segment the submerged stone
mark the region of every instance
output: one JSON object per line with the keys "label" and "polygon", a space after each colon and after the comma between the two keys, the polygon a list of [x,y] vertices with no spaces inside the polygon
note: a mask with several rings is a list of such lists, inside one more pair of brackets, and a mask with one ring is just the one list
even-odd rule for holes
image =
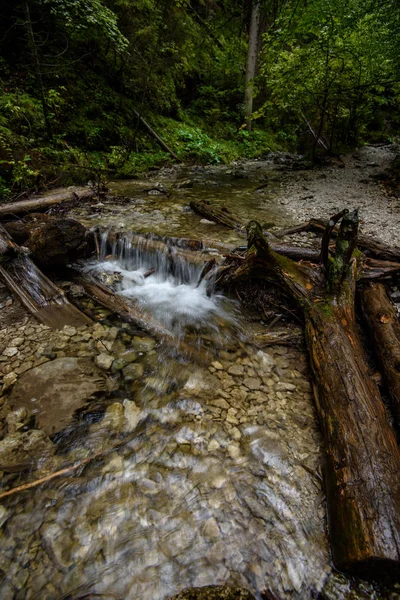
{"label": "submerged stone", "polygon": [[15,385],[10,396],[10,403],[13,408],[26,408],[30,414],[35,414],[37,426],[48,435],[52,435],[60,431],[72,422],[76,410],[83,407],[94,393],[105,390],[105,379],[102,373],[95,365],[91,359],[82,358],[62,357],[43,364],[28,371],[21,376]]}

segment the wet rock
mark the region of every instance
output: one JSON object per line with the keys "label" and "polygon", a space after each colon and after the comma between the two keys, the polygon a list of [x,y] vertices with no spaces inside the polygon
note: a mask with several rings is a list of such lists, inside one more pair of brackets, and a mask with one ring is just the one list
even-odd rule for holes
{"label": "wet rock", "polygon": [[51,435],[65,428],[72,421],[75,411],[85,405],[92,394],[105,390],[105,380],[103,375],[89,358],[70,358],[66,357],[47,362],[23,374],[14,386],[10,398],[10,403],[13,408],[26,408],[29,413],[35,413],[37,426],[44,431],[47,435]]}
{"label": "wet rock", "polygon": [[45,224],[37,230],[33,232],[28,241],[27,245],[31,251],[34,261],[43,266],[54,265],[64,265],[75,260],[89,256],[94,250],[94,237],[86,228],[77,221],[73,219],[66,218],[57,220]]}
{"label": "wet rock", "polygon": [[220,445],[217,440],[211,440],[208,445],[207,448],[208,451],[211,452],[218,450],[220,447]]}
{"label": "wet rock", "polygon": [[65,572],[74,564],[74,562],[69,555],[68,549],[72,544],[72,542],[67,532],[66,532],[56,523],[42,525],[41,533],[43,545],[49,557],[56,567],[58,569]]}
{"label": "wet rock", "polygon": [[16,433],[23,428],[26,424],[29,418],[27,411],[24,407],[19,409],[11,412],[7,414],[6,419],[9,434],[12,434]]}
{"label": "wet rock", "polygon": [[296,386],[293,384],[285,382],[279,382],[278,384],[277,382],[276,389],[279,391],[292,391],[296,390]]}
{"label": "wet rock", "polygon": [[7,374],[6,374],[3,379],[3,391],[5,391],[14,385],[17,379],[17,375],[15,372],[11,372]]}
{"label": "wet rock", "polygon": [[114,361],[114,357],[105,353],[100,353],[95,359],[96,365],[100,368],[104,370],[109,370],[111,367]]}
{"label": "wet rock", "polygon": [[18,354],[18,348],[14,347],[8,347],[3,351],[3,355],[7,357],[13,357]]}
{"label": "wet rock", "polygon": [[142,412],[138,406],[132,401],[126,399],[123,401],[124,413],[124,431],[128,432],[132,431],[136,428],[138,424],[141,419]]}
{"label": "wet rock", "polygon": [[112,371],[115,372],[123,369],[126,365],[127,364],[125,360],[121,358],[118,358],[114,360],[112,364]]}
{"label": "wet rock", "polygon": [[56,448],[42,430],[30,430],[30,431],[13,433],[6,436],[0,442],[0,470],[8,472],[16,472],[30,468],[35,465],[37,461],[41,460],[54,454]]}
{"label": "wet rock", "polygon": [[236,364],[229,367],[228,372],[230,375],[239,376],[240,376],[244,374],[244,369],[243,365]]}
{"label": "wet rock", "polygon": [[115,402],[108,407],[102,421],[98,424],[100,429],[113,429],[119,431],[123,429],[124,425],[125,413],[123,405],[119,402]]}
{"label": "wet rock", "polygon": [[253,390],[259,390],[261,385],[261,380],[257,378],[253,377],[248,377],[243,380],[243,383],[248,389]]}
{"label": "wet rock", "polygon": [[8,518],[10,514],[8,510],[2,505],[0,505],[0,528],[1,528]]}
{"label": "wet rock", "polygon": [[224,410],[228,410],[230,407],[229,403],[223,398],[218,398],[213,400],[212,401],[211,399],[210,404]]}
{"label": "wet rock", "polygon": [[218,586],[205,586],[200,588],[187,588],[171,598],[170,600],[255,600],[255,597],[248,591],[238,587]]}
{"label": "wet rock", "polygon": [[213,368],[219,371],[224,369],[223,365],[218,361],[215,361],[211,363],[211,364]]}
{"label": "wet rock", "polygon": [[183,180],[179,182],[176,183],[174,187],[177,189],[184,189],[193,188],[194,183],[193,182],[192,180],[188,179],[187,180]]}
{"label": "wet rock", "polygon": [[132,341],[132,349],[137,352],[148,352],[154,349],[156,342],[153,338],[147,337],[141,337],[135,336]]}
{"label": "wet rock", "polygon": [[134,362],[138,359],[139,356],[137,352],[130,350],[123,352],[120,357],[121,359],[125,361],[126,364]]}
{"label": "wet rock", "polygon": [[142,377],[144,372],[143,364],[139,363],[132,363],[123,368],[123,375],[125,380],[128,381],[134,381]]}

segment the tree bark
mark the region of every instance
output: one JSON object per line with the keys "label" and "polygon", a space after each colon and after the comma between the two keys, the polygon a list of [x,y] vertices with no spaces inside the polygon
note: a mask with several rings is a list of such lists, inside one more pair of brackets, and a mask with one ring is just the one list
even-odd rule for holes
{"label": "tree bark", "polygon": [[387,294],[385,287],[379,283],[372,283],[362,289],[360,293],[363,313],[366,320],[377,358],[383,374],[384,381],[393,402],[393,411],[396,421],[397,427],[400,427],[400,323],[395,309]]}
{"label": "tree bark", "polygon": [[93,323],[90,319],[68,301],[63,292],[57,287],[43,274],[23,251],[11,239],[4,228],[0,224],[0,278],[9,289],[20,301],[41,323],[54,328],[61,328],[66,325],[77,326],[87,325]]}
{"label": "tree bark", "polygon": [[247,56],[245,80],[245,96],[244,100],[245,108],[245,115],[246,129],[251,132],[252,124],[253,101],[254,93],[254,78],[256,74],[258,51],[258,46],[260,26],[260,19],[261,15],[260,6],[260,0],[251,0],[251,15]]}
{"label": "tree bark", "polygon": [[386,418],[386,412],[377,387],[369,375],[368,365],[355,320],[354,301],[357,264],[354,255],[357,226],[356,212],[343,218],[335,255],[324,276],[325,269],[301,266],[273,251],[263,234],[260,225],[253,221],[248,224],[249,248],[245,263],[237,269],[237,280],[246,277],[259,277],[262,269],[275,278],[303,309],[306,325],[306,338],[315,384],[315,402],[324,438],[325,456],[325,478],[329,530],[333,559],[337,568],[368,578],[398,577],[400,572],[400,452],[394,432]]}
{"label": "tree bark", "polygon": [[33,198],[12,203],[0,204],[0,219],[7,215],[20,215],[27,214],[31,212],[39,212],[47,209],[53,206],[66,202],[77,200],[92,199],[94,195],[93,191],[88,189],[87,187],[74,187],[70,188],[63,188],[44,195]]}

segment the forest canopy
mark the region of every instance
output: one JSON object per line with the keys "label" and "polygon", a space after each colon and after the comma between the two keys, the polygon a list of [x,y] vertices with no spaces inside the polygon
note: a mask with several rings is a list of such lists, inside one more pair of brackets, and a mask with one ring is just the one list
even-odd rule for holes
{"label": "forest canopy", "polygon": [[264,155],[274,150],[298,151],[316,156],[321,152],[338,152],[364,141],[382,142],[395,140],[398,126],[400,53],[400,7],[396,0],[124,0],[3,0],[0,10],[0,195],[7,196],[49,185],[84,182],[102,170],[115,176],[135,176],[143,170],[166,163],[172,158],[148,135],[137,115],[145,118],[180,158],[187,161],[217,162]]}

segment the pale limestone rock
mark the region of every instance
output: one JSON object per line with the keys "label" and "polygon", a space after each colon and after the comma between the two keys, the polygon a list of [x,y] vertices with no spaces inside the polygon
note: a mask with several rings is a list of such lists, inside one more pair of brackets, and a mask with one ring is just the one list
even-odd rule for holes
{"label": "pale limestone rock", "polygon": [[98,367],[105,370],[109,370],[111,367],[114,360],[114,357],[105,353],[100,353],[95,359],[95,361]]}

